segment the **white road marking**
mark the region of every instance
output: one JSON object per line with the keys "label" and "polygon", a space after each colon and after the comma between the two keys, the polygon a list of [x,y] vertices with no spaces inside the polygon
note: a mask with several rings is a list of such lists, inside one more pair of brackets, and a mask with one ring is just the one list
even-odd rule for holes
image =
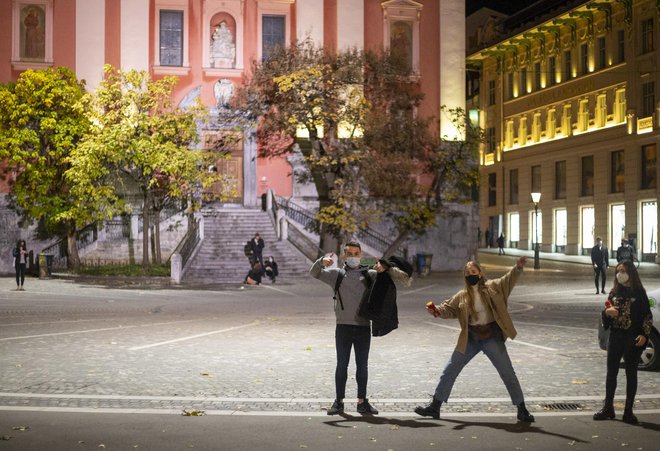
{"label": "white road marking", "polygon": [[535,323],[520,321],[516,321],[516,324],[520,324],[533,326],[537,326],[554,328],[574,330],[577,330],[593,332],[597,330],[596,326],[593,328],[589,328],[570,326],[564,326],[552,324]]}
{"label": "white road marking", "polygon": [[437,283],[430,285],[413,290],[407,291],[402,291],[398,294],[401,296],[405,296],[419,292],[428,290],[430,288],[434,287],[438,285]]}
{"label": "white road marking", "polygon": [[255,321],[255,322],[238,326],[228,328],[195,335],[188,336],[175,339],[147,345],[140,346],[129,348],[130,351],[134,351],[139,350],[180,342],[194,339],[207,336],[230,331],[244,328],[254,326],[260,324],[260,321]]}
{"label": "white road marking", "polygon": [[[509,341],[509,343],[532,347],[549,351],[553,352],[557,352],[560,350],[553,348],[547,347],[526,342],[514,339]],[[434,326],[448,329],[458,331],[462,330],[460,328],[438,324],[432,322],[426,321],[427,323]]]}
{"label": "white road marking", "polygon": [[92,329],[88,329],[76,331],[72,331],[52,333],[33,335],[12,337],[0,338],[0,342],[5,341],[12,341],[24,339],[39,338],[55,336],[81,334],[99,332],[113,330],[127,329],[141,327],[164,325],[198,321],[196,320],[180,320],[182,321],[177,321],[143,324],[137,325],[121,326],[106,328]]}

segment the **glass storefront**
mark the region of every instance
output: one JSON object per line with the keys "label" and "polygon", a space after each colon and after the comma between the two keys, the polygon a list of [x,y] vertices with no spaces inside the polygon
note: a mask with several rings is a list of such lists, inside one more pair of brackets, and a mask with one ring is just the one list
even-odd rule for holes
{"label": "glass storefront", "polygon": [[555,249],[556,252],[565,252],[565,247],[567,243],[567,232],[568,228],[567,219],[567,209],[556,209],[555,212],[555,235],[554,239]]}
{"label": "glass storefront", "polygon": [[641,202],[641,240],[637,248],[641,248],[642,254],[653,254],[648,257],[649,262],[654,260],[653,256],[658,252],[657,244],[658,238],[658,233],[657,226],[658,222],[657,203],[656,201]]}
{"label": "glass storefront", "polygon": [[582,207],[580,217],[580,224],[581,230],[580,234],[581,240],[581,246],[583,250],[583,254],[585,253],[584,251],[590,249],[594,246],[595,238],[595,212],[594,207]]}
{"label": "glass storefront", "polygon": [[509,230],[508,234],[511,247],[517,247],[518,243],[520,239],[520,234],[519,213],[515,212],[509,214]]}
{"label": "glass storefront", "polygon": [[619,247],[623,238],[626,238],[625,229],[625,205],[621,204],[612,204],[611,207],[611,236],[610,249],[615,250]]}
{"label": "glass storefront", "polygon": [[[535,210],[530,211],[530,228],[529,249],[532,250],[534,249],[534,245],[536,242],[537,236],[538,238],[538,243],[542,243],[542,213],[539,208],[538,215],[538,221],[536,220],[535,215]],[[538,222],[538,235],[536,233],[536,228]]]}

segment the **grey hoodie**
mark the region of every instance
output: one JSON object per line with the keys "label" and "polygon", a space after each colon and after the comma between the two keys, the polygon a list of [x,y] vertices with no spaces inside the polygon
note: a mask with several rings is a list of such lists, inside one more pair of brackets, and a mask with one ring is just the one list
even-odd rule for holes
{"label": "grey hoodie", "polygon": [[[336,323],[341,324],[363,326],[370,326],[370,321],[357,315],[363,295],[367,288],[361,269],[352,269],[345,267],[346,272],[339,289],[339,293],[343,304],[343,311],[339,302],[335,302],[334,308],[336,317]],[[336,268],[324,268],[322,264],[322,257],[312,265],[309,272],[314,278],[318,279],[327,284],[333,289],[338,276],[342,269]],[[377,274],[375,270],[369,270],[369,276],[373,282]]]}

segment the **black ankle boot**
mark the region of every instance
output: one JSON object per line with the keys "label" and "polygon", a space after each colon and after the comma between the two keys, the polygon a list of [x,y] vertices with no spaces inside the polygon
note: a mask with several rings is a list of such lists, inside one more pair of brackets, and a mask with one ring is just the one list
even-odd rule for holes
{"label": "black ankle boot", "polygon": [[639,423],[637,418],[633,413],[633,407],[634,401],[635,400],[631,401],[626,400],[624,412],[622,420],[626,423],[631,424],[637,424]]}
{"label": "black ankle boot", "polygon": [[437,400],[434,396],[431,403],[425,406],[417,406],[414,412],[421,416],[431,417],[435,419],[440,419],[440,408],[443,401]]}
{"label": "black ankle boot", "polygon": [[615,413],[612,401],[605,400],[604,404],[602,409],[594,414],[593,417],[594,420],[599,421],[610,419],[615,419]]}
{"label": "black ankle boot", "polygon": [[531,423],[535,421],[535,420],[534,416],[530,414],[528,410],[527,411],[524,401],[517,406],[518,408],[517,419],[522,422],[529,423]]}

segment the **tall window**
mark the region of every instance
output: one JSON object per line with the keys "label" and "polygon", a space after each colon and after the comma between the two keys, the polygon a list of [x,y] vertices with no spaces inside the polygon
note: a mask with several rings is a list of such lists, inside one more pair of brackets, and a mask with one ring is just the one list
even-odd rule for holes
{"label": "tall window", "polygon": [[597,40],[597,62],[599,71],[607,67],[607,56],[606,41],[605,37],[599,37]]}
{"label": "tall window", "polygon": [[595,207],[583,207],[581,210],[581,243],[583,249],[588,249],[594,246],[595,238]]}
{"label": "tall window", "polygon": [[555,56],[551,56],[548,60],[548,78],[547,85],[550,86],[554,86],[556,82],[556,58]]}
{"label": "tall window", "polygon": [[165,10],[160,10],[160,66],[183,66],[183,11]]}
{"label": "tall window", "polygon": [[540,90],[542,86],[541,85],[542,76],[541,69],[541,64],[540,62],[536,62],[534,66],[534,78],[535,76],[534,89],[536,91]]}
{"label": "tall window", "polygon": [[625,173],[624,168],[624,154],[623,149],[619,151],[615,151],[611,153],[611,169],[610,192],[615,193],[624,192]]}
{"label": "tall window", "polygon": [[488,173],[488,206],[495,206],[497,202],[497,180],[496,173]]}
{"label": "tall window", "polygon": [[496,81],[491,79],[488,83],[488,101],[490,106],[495,105],[496,101]]}
{"label": "tall window", "polygon": [[565,252],[565,247],[567,243],[567,231],[568,227],[567,220],[567,209],[556,209],[555,212],[555,246],[557,246],[557,251],[561,252]]}
{"label": "tall window", "polygon": [[524,95],[528,93],[527,80],[527,70],[528,69],[524,68],[520,70],[520,95]]}
{"label": "tall window", "polygon": [[641,188],[646,189],[657,188],[657,148],[656,143],[642,146],[641,153]]}
{"label": "tall window", "polygon": [[589,56],[588,45],[587,43],[583,43],[580,47],[580,74],[583,75],[587,74],[589,71],[588,65],[589,61]]}
{"label": "tall window", "polygon": [[541,192],[541,165],[531,166],[531,192]]}
{"label": "tall window", "polygon": [[513,100],[514,96],[514,74],[510,71],[507,75],[507,84],[508,98]]}
{"label": "tall window", "polygon": [[513,213],[510,213],[509,218],[509,242],[517,243],[520,239],[519,219],[519,215],[518,211]]}
{"label": "tall window", "polygon": [[651,82],[642,83],[642,112],[642,117],[648,117],[653,115],[655,107],[654,82],[652,80]]}
{"label": "tall window", "polygon": [[513,169],[509,171],[509,204],[514,205],[518,204],[519,193],[518,184],[518,169]]}
{"label": "tall window", "polygon": [[491,153],[495,152],[496,148],[496,136],[495,129],[494,127],[490,127],[488,128],[487,129],[487,153]]}
{"label": "tall window", "polygon": [[262,56],[264,60],[268,59],[275,48],[286,46],[285,35],[285,16],[281,15],[262,15]]}
{"label": "tall window", "polygon": [[641,50],[643,54],[651,52],[654,50],[654,29],[653,31],[654,24],[654,20],[652,17],[641,21]]}
{"label": "tall window", "polygon": [[572,54],[571,50],[568,50],[564,51],[564,58],[563,77],[563,81],[567,81],[571,80],[572,76]]}
{"label": "tall window", "polygon": [[555,199],[566,199],[566,161],[562,160],[555,163]]}
{"label": "tall window", "polygon": [[616,248],[625,236],[625,205],[621,204],[612,204],[610,208],[611,236],[612,240],[610,244],[611,248]]}
{"label": "tall window", "polygon": [[617,63],[623,63],[625,60],[625,31],[623,30],[618,30],[616,35],[617,43]]}
{"label": "tall window", "polygon": [[505,143],[505,148],[509,148],[513,147],[514,141],[514,121],[512,120],[507,120],[506,124]]}
{"label": "tall window", "polygon": [[642,230],[641,239],[638,248],[640,248],[643,254],[656,254],[658,251],[657,241],[658,243],[658,227],[657,229],[658,214],[657,201],[650,201],[648,202],[642,202],[641,211],[642,209]]}
{"label": "tall window", "polygon": [[581,158],[581,196],[592,196],[594,193],[594,156],[586,156]]}

